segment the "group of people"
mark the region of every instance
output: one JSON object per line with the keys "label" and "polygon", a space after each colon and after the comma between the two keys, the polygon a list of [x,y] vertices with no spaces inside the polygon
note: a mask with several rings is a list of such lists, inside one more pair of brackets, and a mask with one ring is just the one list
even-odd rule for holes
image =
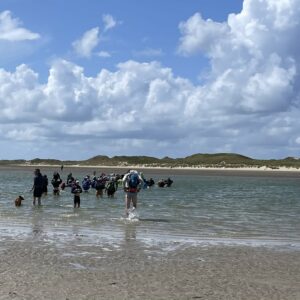
{"label": "group of people", "polygon": [[[53,177],[51,181],[53,188],[53,193],[56,197],[60,194],[60,190],[63,190],[67,187],[71,187],[71,193],[74,194],[74,207],[80,207],[80,195],[83,191],[87,192],[91,188],[95,188],[97,197],[102,197],[105,191],[108,197],[113,197],[118,187],[118,177],[107,176],[103,173],[97,178],[95,175],[91,181],[89,174],[84,178],[81,187],[79,180],[74,178],[71,172],[68,176],[66,183],[62,180],[58,172],[54,172]],[[48,192],[48,179],[47,175],[42,175],[40,169],[36,169],[34,172],[34,181],[32,189],[33,193],[33,205],[41,205],[41,198],[44,193],[45,196]]]}
{"label": "group of people", "polygon": [[157,185],[160,187],[170,187],[172,184],[173,182],[174,181],[169,178],[166,179],[162,179],[158,181]]}
{"label": "group of people", "polygon": [[[86,175],[80,185],[79,180],[73,177],[72,173],[68,174],[66,182],[63,182],[58,172],[54,172],[51,182],[53,189],[53,194],[57,196],[60,194],[60,190],[64,190],[67,186],[71,188],[71,192],[74,196],[74,208],[80,208],[80,196],[82,192],[87,192],[91,189],[96,189],[96,197],[103,197],[104,193],[106,193],[108,197],[113,197],[118,188],[119,185],[122,185],[125,195],[125,213],[127,217],[132,203],[132,209],[137,209],[137,197],[138,193],[141,189],[153,186],[155,183],[153,179],[146,180],[143,174],[135,170],[129,170],[123,175],[114,175],[116,174],[107,175],[103,173],[100,176],[96,177],[94,171],[94,176]],[[43,194],[47,194],[48,190],[48,180],[47,175],[42,175],[40,169],[36,169],[34,172],[34,181],[32,189],[33,193],[33,205],[41,205],[41,198]],[[168,187],[174,182],[169,178],[164,182]]]}

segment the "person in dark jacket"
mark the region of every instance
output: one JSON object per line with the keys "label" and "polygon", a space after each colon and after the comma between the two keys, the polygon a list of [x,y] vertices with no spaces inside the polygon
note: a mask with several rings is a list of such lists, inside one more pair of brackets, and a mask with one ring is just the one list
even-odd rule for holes
{"label": "person in dark jacket", "polygon": [[53,194],[57,196],[60,194],[60,188],[59,190],[60,185],[62,182],[62,181],[58,172],[54,172],[53,177],[51,181],[53,188]]}
{"label": "person in dark jacket", "polygon": [[32,189],[33,193],[33,205],[36,205],[36,200],[37,200],[39,207],[41,204],[41,197],[43,193],[44,187],[44,178],[41,173],[39,168],[34,171],[35,178],[34,176],[34,181]]}
{"label": "person in dark jacket", "polygon": [[74,208],[78,207],[79,209],[80,205],[80,194],[82,193],[82,189],[80,185],[78,180],[77,179],[71,190],[71,193],[74,194]]}

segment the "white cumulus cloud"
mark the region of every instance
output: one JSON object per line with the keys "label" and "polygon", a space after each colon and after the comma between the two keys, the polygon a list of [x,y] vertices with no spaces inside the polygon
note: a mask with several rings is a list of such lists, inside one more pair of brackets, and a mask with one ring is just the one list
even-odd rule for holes
{"label": "white cumulus cloud", "polygon": [[226,38],[228,31],[227,24],[223,23],[218,23],[211,20],[203,20],[200,13],[196,13],[196,14],[186,21],[179,24],[179,28],[181,32],[182,36],[180,40],[179,52],[185,55],[188,55],[196,53],[200,51],[209,52],[218,51],[218,43],[220,39]]}
{"label": "white cumulus cloud", "polygon": [[[103,69],[94,77],[85,76],[83,68],[73,63],[63,60],[57,60],[51,67],[46,84],[39,84],[37,75],[25,65],[20,66],[12,73],[0,70],[0,102],[2,109],[0,113],[1,119],[1,128],[5,128],[5,139],[13,139],[19,141],[24,137],[24,141],[39,139],[40,134],[45,140],[62,139],[66,142],[79,139],[88,143],[93,139],[104,140],[107,146],[114,144],[116,140],[123,140],[122,144],[129,146],[129,139],[141,146],[145,143],[155,140],[168,143],[167,139],[176,139],[184,136],[184,129],[179,127],[185,126],[178,118],[185,106],[185,98],[193,91],[193,87],[187,80],[175,77],[170,69],[164,68],[157,62],[147,63],[138,63],[134,61],[127,61],[117,66],[117,71],[113,72]],[[23,123],[29,123],[30,130],[23,131]],[[11,128],[8,124],[14,124]]]}
{"label": "white cumulus cloud", "polygon": [[[209,57],[212,69],[207,82],[202,88],[201,94],[202,100],[191,100],[193,107],[200,109],[202,104],[209,102],[212,109],[225,107],[227,113],[235,111],[242,113],[267,113],[285,111],[298,102],[299,92],[299,46],[295,42],[300,30],[300,25],[299,21],[300,11],[298,6],[299,2],[292,0],[281,1],[271,0],[245,0],[241,13],[229,15],[227,22],[219,23],[208,20],[203,20],[200,14],[196,14],[186,21],[180,24],[181,36],[178,51],[186,56],[201,52]],[[290,22],[285,21],[288,14]]]}
{"label": "white cumulus cloud", "polygon": [[269,0],[244,0],[242,12],[235,14],[230,14],[226,22],[221,23],[203,19],[200,13],[196,13],[187,20],[179,24],[181,35],[177,52],[187,57],[197,54],[202,54],[208,57],[210,61],[211,69],[204,84],[197,87],[196,92],[189,97],[185,109],[185,115],[190,117],[195,127],[203,125],[203,120],[207,120],[206,127],[213,127],[213,135],[210,130],[205,130],[213,137],[217,138],[219,132],[230,134],[221,141],[234,150],[244,149],[244,153],[255,153],[265,155],[268,150],[269,157],[282,150],[286,153],[298,151],[295,134],[300,127],[296,124],[296,119],[300,117],[299,104],[299,87],[300,47],[296,41],[300,31],[300,12],[298,0],[287,0],[283,1]]}
{"label": "white cumulus cloud", "polygon": [[108,14],[104,14],[102,17],[102,18],[104,25],[104,31],[106,31],[115,27],[118,23],[112,15]]}
{"label": "white cumulus cloud", "polygon": [[99,34],[99,29],[100,28],[96,27],[85,32],[82,37],[74,42],[73,43],[73,47],[75,51],[79,56],[86,57],[90,57],[92,53],[92,52],[98,45],[100,41]]}
{"label": "white cumulus cloud", "polygon": [[[84,68],[70,61],[59,59],[52,64],[47,81],[41,84],[37,73],[25,65],[19,65],[13,73],[0,68],[0,140],[7,145],[12,141],[50,157],[78,158],[80,152],[89,157],[89,153],[114,155],[119,154],[133,154],[181,156],[197,152],[236,152],[256,157],[266,157],[299,156],[300,133],[300,91],[299,87],[300,47],[297,41],[300,30],[300,19],[299,0],[244,0],[242,12],[229,15],[227,20],[223,23],[203,19],[199,12],[179,24],[180,34],[178,52],[188,58],[193,55],[207,55],[211,67],[204,83],[196,85],[186,79],[174,75],[173,71],[156,61],[145,63],[130,60],[119,63],[114,71],[102,69],[94,76],[86,76]],[[76,44],[79,54],[90,56],[100,40],[98,28],[94,28],[86,33]],[[58,141],[61,149],[56,153]]]}
{"label": "white cumulus cloud", "polygon": [[0,40],[13,41],[35,40],[40,38],[40,34],[32,32],[29,30],[25,28],[21,27],[22,25],[21,21],[16,18],[13,18],[11,12],[7,10],[0,13]]}

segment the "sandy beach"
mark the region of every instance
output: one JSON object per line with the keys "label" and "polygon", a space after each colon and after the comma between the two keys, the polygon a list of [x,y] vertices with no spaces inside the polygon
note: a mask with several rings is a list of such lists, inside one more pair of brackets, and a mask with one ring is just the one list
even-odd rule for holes
{"label": "sandy beach", "polygon": [[126,166],[107,166],[97,165],[93,166],[65,165],[62,171],[61,169],[61,165],[48,165],[40,164],[38,165],[6,165],[0,166],[0,170],[28,170],[29,172],[33,172],[35,168],[40,168],[42,172],[52,171],[57,171],[61,174],[64,173],[66,174],[73,171],[91,173],[95,171],[98,176],[102,172],[106,174],[114,173],[119,174],[124,174],[130,169],[134,169],[144,173],[145,174],[151,176],[154,174],[159,174],[167,176],[170,175],[198,175],[219,176],[217,175],[226,176],[250,176],[258,177],[256,176],[269,177],[285,177],[296,178],[300,177],[300,170],[296,168],[281,167],[277,169],[273,169],[265,167],[260,168],[256,167],[232,168],[216,168],[194,167],[178,167],[174,168],[162,167],[146,167],[142,165]]}
{"label": "sandy beach", "polygon": [[[161,170],[191,170],[210,171],[208,170],[216,171],[220,170],[231,171],[266,171],[281,172],[281,171],[285,172],[289,171],[294,172],[300,172],[300,168],[290,167],[279,167],[273,168],[266,166],[257,167],[253,166],[245,167],[205,167],[201,166],[183,167],[161,167],[157,166],[137,165],[118,165],[114,166],[104,165],[65,165],[64,168],[76,168],[109,169],[119,169],[123,170],[134,169],[141,169],[148,170],[146,169]],[[52,167],[59,168],[62,166],[60,165],[36,164],[37,165],[27,164],[21,164],[17,165],[11,165],[17,167]]]}
{"label": "sandy beach", "polygon": [[[238,299],[295,300],[300,299],[300,251],[281,251],[262,248],[230,246],[185,247],[163,252],[154,247],[146,248],[128,235],[121,248],[89,246],[76,246],[75,241],[66,248],[61,248],[53,244],[48,244],[38,232],[34,238],[24,241],[7,240],[1,243],[0,286],[0,299],[132,299]],[[78,235],[78,239],[85,238]]]}

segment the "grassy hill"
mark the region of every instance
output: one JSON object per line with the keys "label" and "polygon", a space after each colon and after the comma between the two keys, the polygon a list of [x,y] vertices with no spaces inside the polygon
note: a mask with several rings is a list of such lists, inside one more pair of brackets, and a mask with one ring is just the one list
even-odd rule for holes
{"label": "grassy hill", "polygon": [[18,165],[22,164],[31,165],[60,165],[99,166],[133,166],[131,165],[150,167],[220,167],[224,168],[228,167],[260,167],[265,166],[276,169],[281,166],[289,167],[300,168],[300,160],[297,158],[289,157],[278,160],[273,159],[267,160],[259,160],[238,154],[232,153],[227,153],[205,154],[198,153],[182,158],[171,158],[169,157],[159,158],[147,156],[117,156],[111,157],[100,155],[85,160],[77,161],[65,161],[54,159],[43,159],[37,158],[28,161],[20,159],[18,160],[0,160],[0,165]]}
{"label": "grassy hill", "polygon": [[253,163],[253,159],[252,159],[248,157],[237,154],[231,153],[218,153],[216,154],[196,154],[186,157],[182,160],[184,164],[185,163],[189,165],[221,165],[219,166],[234,165],[238,164],[241,165],[250,165]]}

